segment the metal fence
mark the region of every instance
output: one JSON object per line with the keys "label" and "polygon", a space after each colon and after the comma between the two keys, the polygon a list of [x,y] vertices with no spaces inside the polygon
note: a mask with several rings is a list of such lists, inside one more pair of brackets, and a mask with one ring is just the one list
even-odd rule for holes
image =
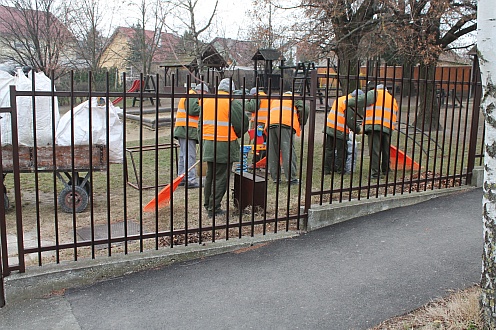
{"label": "metal fence", "polygon": [[[434,73],[411,69],[407,77],[405,68],[387,67],[362,68],[362,73],[343,75],[329,65],[325,68],[318,68],[302,80],[294,79],[291,95],[268,88],[267,95],[250,96],[247,90],[197,95],[175,90],[174,75],[170,87],[158,86],[155,92],[140,91],[127,93],[127,86],[123,86],[123,92],[93,91],[90,77],[87,91],[56,91],[54,85],[47,91],[36,90],[37,80],[32,77],[32,92],[10,89],[10,106],[2,108],[2,154],[0,176],[3,180],[4,194],[0,194],[0,234],[3,276],[7,276],[13,271],[25,272],[29,266],[145,251],[274,232],[305,229],[308,211],[313,206],[459,186],[469,183],[483,140],[483,118],[479,115],[480,83],[458,69],[436,68]],[[327,141],[324,133],[330,108],[337,97],[350,94],[356,86],[366,89],[367,82],[384,85],[399,104],[397,129],[391,135],[390,171],[377,178],[371,178],[368,134],[350,134],[347,144],[349,172],[324,174]],[[242,134],[235,133],[236,149],[227,149],[226,161],[216,163],[206,158],[204,142],[196,147],[198,164],[195,168],[201,189],[179,184],[182,178],[178,175],[179,145],[173,136],[178,104],[183,98],[186,105],[199,99],[201,106],[199,122],[203,123],[206,105],[238,107],[247,115],[239,117]],[[280,125],[265,136],[254,123],[259,121],[258,115],[251,119],[250,104],[260,104],[264,99],[271,105],[277,102],[281,115],[284,102],[302,103],[309,115],[307,124],[301,119],[301,134],[284,134]],[[222,214],[206,210],[206,186],[213,195],[223,190],[223,181],[227,188],[222,200]],[[19,140],[20,128],[31,127],[31,145],[23,145]],[[19,100],[30,101],[29,116],[20,118]],[[58,108],[58,98],[66,98],[70,105],[67,109]],[[213,142],[213,154],[219,157],[221,147]],[[66,127],[65,143],[61,144],[60,131]],[[295,167],[277,166],[293,159]],[[39,126],[41,116],[50,123],[46,126]],[[274,150],[287,143],[295,148]],[[5,141],[4,134],[8,127],[11,141]],[[205,125],[199,124],[199,135],[203,136]],[[218,79],[210,87],[214,92],[219,83]],[[229,128],[235,119],[231,114],[228,118]],[[221,134],[217,122],[213,134]],[[122,101],[114,106],[112,101],[122,97]],[[41,143],[41,136],[47,134],[49,138]],[[136,101],[139,106],[135,108],[128,106]],[[213,184],[219,177],[226,180]]]}

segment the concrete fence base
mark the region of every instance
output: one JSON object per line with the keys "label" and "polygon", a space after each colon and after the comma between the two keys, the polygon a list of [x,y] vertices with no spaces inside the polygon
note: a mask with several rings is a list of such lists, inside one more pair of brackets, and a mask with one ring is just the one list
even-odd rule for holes
{"label": "concrete fence base", "polygon": [[391,195],[384,197],[356,200],[346,202],[314,206],[309,210],[308,219],[306,230],[311,231],[355,218],[399,207],[416,204],[434,198],[448,194],[466,191],[474,188],[466,186],[446,189],[431,190],[417,193],[398,195]]}

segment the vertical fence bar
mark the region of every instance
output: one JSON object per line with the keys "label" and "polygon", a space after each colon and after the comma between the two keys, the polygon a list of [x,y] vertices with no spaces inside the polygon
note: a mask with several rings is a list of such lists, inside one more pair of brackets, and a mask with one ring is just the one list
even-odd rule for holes
{"label": "vertical fence bar", "polygon": [[32,109],[33,131],[33,151],[34,171],[35,201],[36,217],[36,229],[37,241],[36,243],[38,251],[37,253],[38,257],[38,265],[41,266],[42,264],[41,241],[41,232],[40,209],[39,202],[40,198],[39,193],[39,181],[38,162],[37,133],[36,98],[36,74],[33,73],[31,79],[32,101]]}
{"label": "vertical fence bar", "polygon": [[17,102],[15,86],[10,86],[10,92],[11,118],[12,132],[13,166],[14,185],[15,193],[16,224],[17,240],[19,266],[19,270],[21,273],[25,272],[24,238],[23,231],[22,206],[20,184],[20,170],[19,157],[16,157],[19,153],[18,129],[17,118]]}
{"label": "vertical fence bar", "polygon": [[[4,307],[6,304],[5,297],[4,284],[3,269],[2,265],[3,261],[3,258],[2,249],[0,249],[0,308]],[[0,209],[3,209],[3,218],[5,214],[5,209],[2,204],[1,206],[0,204]],[[0,238],[0,243],[2,243],[3,242],[3,238],[1,236]]]}
{"label": "vertical fence bar", "polygon": [[[177,73],[172,75],[171,80],[172,78],[171,93],[171,136],[173,136],[173,125],[175,122],[175,115],[174,111],[175,99],[175,92],[177,84],[179,77],[176,75],[179,72],[175,72]],[[170,197],[171,201],[169,226],[170,232],[169,238],[170,240],[170,248],[173,248],[174,244],[174,237],[173,233],[174,229],[173,203],[174,198],[174,189],[171,189],[171,193]],[[173,166],[174,162],[172,162],[174,155],[172,148],[170,148],[170,157],[172,165],[169,174],[170,182],[172,185],[173,179]],[[156,213],[156,217],[158,217],[158,202],[157,204]],[[155,198],[157,199],[158,189],[156,189],[156,194]],[[158,178],[156,178],[156,185],[158,185]],[[171,137],[171,147],[173,142]],[[158,172],[157,170],[156,176],[158,176]]]}
{"label": "vertical fence bar", "polygon": [[[4,278],[3,273],[3,256],[5,251],[7,251],[6,232],[6,222],[5,215],[7,211],[5,205],[6,191],[4,183],[3,162],[0,156],[0,190],[1,188],[0,197],[0,308],[5,306]],[[1,130],[0,133],[0,155],[2,155],[1,138]]]}
{"label": "vertical fence bar", "polygon": [[[55,87],[54,70],[51,70],[51,94],[52,116],[52,159],[53,169],[52,173],[53,187],[54,210],[58,210],[57,183],[57,175],[56,166],[57,162],[56,151],[56,131],[57,123],[55,119],[55,113],[59,111],[59,109],[56,105],[55,97],[56,97]],[[60,244],[59,225],[59,221],[58,212],[54,212],[54,223],[55,245],[56,263],[60,263]]]}
{"label": "vertical fence bar", "polygon": [[[204,173],[203,172],[204,169],[203,164],[203,113],[206,94],[205,96],[206,91],[202,89],[201,94],[199,98],[200,108],[200,114],[198,120],[198,128],[199,126],[198,135],[198,139],[199,159],[200,163],[199,164],[200,168],[199,179],[200,188],[198,204],[199,213],[198,214],[198,226],[199,230],[198,235],[198,244],[203,244],[203,210],[202,205],[203,195],[203,191],[202,187],[206,184],[203,180]],[[207,85],[210,80],[210,75],[207,71]],[[210,86],[209,91],[210,95],[214,90],[213,86]],[[172,121],[173,116],[171,114],[171,123]],[[212,75],[212,82],[214,79]],[[203,83],[203,81],[200,82]]]}
{"label": "vertical fence bar", "polygon": [[[227,141],[229,145],[228,149],[227,162],[227,180],[228,184],[230,183],[230,179],[232,175],[233,165],[233,157],[230,146],[231,142],[231,129],[228,129],[227,134]],[[234,101],[235,103],[233,86],[235,89],[233,78],[231,75],[230,82],[229,94],[228,109],[228,127],[231,128],[232,126],[232,108]],[[229,233],[230,223],[230,207],[229,198],[230,194],[226,191],[226,211],[225,215],[226,219],[225,240],[229,240],[230,232]],[[213,219],[216,215],[216,206],[214,201],[213,210]],[[219,111],[219,107],[216,107],[216,113],[220,112]],[[239,150],[239,154],[241,157],[241,150]],[[231,186],[229,184],[227,190]],[[218,143],[217,138],[215,143]],[[217,156],[216,154],[216,159],[218,159]]]}
{"label": "vertical fence bar", "polygon": [[[141,206],[143,205],[143,196],[142,192],[143,186],[143,159],[144,161],[143,152],[143,101],[144,97],[143,94],[145,86],[144,85],[145,82],[143,73],[140,73],[139,96],[139,106],[140,110],[139,115],[139,183],[140,181],[139,187],[140,191],[139,196],[139,206],[140,204],[139,213],[139,251],[143,252],[144,248],[143,235],[143,210]],[[133,106],[135,105],[136,96],[133,100]]]}
{"label": "vertical fence bar", "polygon": [[[156,194],[155,198],[158,201],[158,170],[159,154],[158,150],[159,140],[159,108],[160,104],[159,91],[159,86],[160,82],[159,78],[159,74],[156,74],[156,81],[155,96],[156,100],[155,105],[155,139],[156,143],[155,154],[155,190]],[[159,232],[158,209],[158,203],[157,201],[156,205],[155,226],[155,233],[154,231],[155,239],[155,250],[158,250],[159,246]],[[171,142],[170,146],[171,152],[173,149],[173,134],[171,134]],[[173,172],[173,159],[171,156],[170,160],[171,168],[171,172]],[[174,126],[174,122],[171,122],[171,131]],[[187,238],[184,243],[187,245]],[[172,198],[171,201],[171,208],[173,208],[172,205]],[[172,189],[172,181],[170,184]],[[174,107],[171,105],[171,109]],[[186,231],[187,233],[187,226]]]}
{"label": "vertical fence bar", "polygon": [[[397,131],[398,131],[397,135],[396,146],[397,150],[400,150],[400,145],[399,143],[400,139],[401,121],[402,117],[403,95],[403,85],[401,85],[402,89],[401,87],[399,94],[399,102],[397,101],[398,105],[397,120]],[[392,91],[393,98],[396,98],[398,93],[396,92],[397,76],[397,70],[398,68],[395,64],[393,67]],[[398,161],[399,163],[398,157],[395,157],[395,170],[393,176],[393,189],[392,196],[396,195],[396,189],[398,184],[397,180],[398,178],[397,176],[398,172],[397,170],[398,166]],[[392,133],[391,135],[391,145],[393,144]],[[390,171],[390,167],[389,169],[386,178],[388,178]],[[404,71],[402,69],[402,76],[404,75]],[[405,147],[405,154],[407,153],[407,149]],[[404,162],[406,161],[406,157],[404,157]],[[402,167],[405,169],[405,166]]]}
{"label": "vertical fence bar", "polygon": [[[457,175],[457,167],[459,161],[460,155],[459,156],[460,149],[463,154],[463,149],[460,148],[460,139],[462,126],[462,110],[460,105],[457,123],[457,132],[455,158],[454,166],[453,181],[453,187],[455,186],[456,178],[459,177],[461,181],[463,168],[460,160],[460,171]],[[454,111],[457,107],[456,102],[457,101],[456,94],[456,88],[458,84],[458,79],[457,70],[455,70],[455,76],[454,87],[452,90],[453,93],[452,98],[452,104]]]}
{"label": "vertical fence bar", "polygon": [[[8,256],[7,232],[6,217],[7,208],[6,201],[7,196],[6,189],[4,181],[5,177],[3,170],[3,157],[0,157],[0,188],[2,189],[0,195],[0,274],[2,287],[3,285],[3,270],[5,270],[8,276],[8,257],[2,259],[1,255]],[[1,129],[0,132],[0,155],[3,156],[1,135]],[[5,116],[3,112],[1,117]]]}
{"label": "vertical fence bar", "polygon": [[[441,124],[441,108],[442,110],[441,97],[442,97],[441,90],[442,83],[444,76],[444,68],[441,68],[440,77],[439,82],[434,85],[434,92],[433,92],[435,100],[436,110],[438,115],[437,118],[437,126],[435,129],[434,152],[433,170],[431,184],[431,190],[434,190],[436,177],[438,176],[437,172],[438,158],[438,147],[437,149],[439,138],[439,134],[440,130],[445,128]],[[439,84],[439,89],[436,88]],[[430,146],[430,141],[428,145]]]}
{"label": "vertical fence bar", "polygon": [[[305,113],[308,111],[306,103],[307,99],[307,94],[303,92],[302,96],[303,108],[300,114],[303,116],[301,120],[300,153],[300,159],[298,171],[298,183],[297,185],[298,193],[297,224],[298,231],[302,226],[300,225],[302,197],[302,186],[303,168],[303,164],[305,144],[306,128],[305,130],[306,123],[305,116],[306,117]],[[319,91],[317,84],[317,76],[318,72],[316,68],[311,72],[310,81],[310,86],[307,86],[309,90],[314,92],[309,94],[315,100]],[[289,203],[291,199],[288,193],[288,220],[286,224],[286,231],[290,230],[289,229],[289,222],[290,212]],[[307,225],[307,214],[305,211],[305,216],[303,221],[303,225]],[[316,83],[312,84],[312,76],[315,76],[315,82]],[[291,187],[291,182],[288,182],[288,187]],[[305,85],[309,83],[307,81],[305,78]],[[308,158],[308,151],[307,156]]]}
{"label": "vertical fence bar", "polygon": [[[309,100],[310,105],[308,123],[308,147],[307,162],[306,173],[305,192],[305,196],[304,213],[307,214],[311,206],[311,201],[312,183],[313,175],[314,157],[315,151],[314,147],[315,143],[316,110],[317,84],[318,84],[317,75],[317,70],[313,70],[311,74],[310,87],[312,96]],[[306,229],[308,222],[308,217],[305,217],[303,228]]]}
{"label": "vertical fence bar", "polygon": [[472,118],[470,132],[469,149],[468,153],[467,172],[467,183],[472,185],[473,170],[475,166],[475,162],[477,147],[479,129],[480,111],[480,104],[482,92],[482,87],[478,78],[479,74],[474,75],[475,79],[473,83],[475,86],[473,99],[472,114]]}
{"label": "vertical fence bar", "polygon": [[[445,84],[443,81],[441,92],[442,90],[441,96],[443,99],[442,105],[443,103],[445,104],[444,111],[444,115],[443,132],[441,156],[440,167],[440,174],[439,172],[440,179],[438,185],[439,190],[442,186],[442,179],[444,172],[444,167],[445,161],[444,163],[445,147],[447,130],[448,120],[448,115],[449,111],[447,101],[446,103],[444,89]],[[449,83],[451,75],[451,70],[448,70],[448,84],[446,88],[447,90],[449,87]],[[450,175],[449,174],[449,166],[446,171],[446,176]],[[450,154],[448,154],[448,162],[449,164],[449,160]]]}
{"label": "vertical fence bar", "polygon": [[[467,98],[467,102],[465,106],[466,110],[465,111],[464,117],[463,138],[463,142],[461,158],[460,173],[460,185],[462,184],[462,180],[464,175],[465,157],[465,153],[467,145],[467,141],[470,137],[467,131],[469,128],[468,118],[470,113],[470,110],[468,104],[468,96]],[[463,102],[465,94],[464,91],[466,85],[465,74],[465,70],[461,69],[460,96],[459,101],[460,109],[460,113],[464,107]],[[465,180],[467,174],[465,172]],[[456,70],[458,71],[458,67]],[[468,168],[467,171],[468,173]]]}
{"label": "vertical fence bar", "polygon": [[[430,90],[427,91],[426,96],[428,100],[430,96],[430,100],[428,106],[430,110],[428,122],[429,124],[427,136],[427,147],[425,152],[426,164],[426,175],[424,185],[424,191],[426,191],[429,180],[428,176],[429,174],[429,169],[430,159],[431,153],[430,153],[432,137],[433,121],[435,117],[434,115],[437,111],[437,119],[436,121],[437,127],[434,129],[439,130],[439,108],[438,104],[436,100],[436,78],[437,68],[435,67],[431,69],[431,73],[429,73],[433,76],[429,78],[430,84],[429,83]],[[433,167],[431,172],[434,179],[435,173],[435,167]],[[424,128],[422,134],[423,137],[425,134],[425,123]],[[434,188],[431,186],[431,190]],[[424,145],[424,143],[421,144]]]}
{"label": "vertical fence bar", "polygon": [[[243,172],[247,170],[248,164],[248,156],[244,160],[244,155],[245,133],[241,136],[239,165],[238,170],[239,170],[238,183],[241,188],[241,181],[244,174]],[[244,196],[244,194],[240,194],[239,199],[237,206],[238,215],[237,220],[238,234],[238,238],[242,238],[242,222],[243,210],[241,206],[243,203],[243,198],[246,197],[253,202],[255,193],[255,188],[251,193]],[[243,113],[246,113],[246,106],[247,98],[246,89],[248,88],[243,88],[242,93],[242,98],[241,100]],[[256,125],[254,131],[254,138],[252,151],[255,158],[256,153],[257,139]],[[246,87],[246,77],[243,77],[241,86]],[[256,173],[253,170],[253,175],[251,179],[253,180],[253,186],[255,182],[255,177]],[[245,127],[245,118],[243,115],[242,120],[242,127]],[[255,104],[254,110],[256,114],[258,109],[258,104]],[[253,205],[251,212],[253,216],[255,207]],[[233,195],[233,202],[236,206],[236,201]],[[248,131],[250,128],[250,123],[248,120]],[[236,176],[234,176],[234,181],[236,180]],[[227,194],[229,197],[229,188]],[[240,77],[237,79],[241,79]]]}
{"label": "vertical fence bar", "polygon": [[[127,97],[126,93],[127,89],[126,82],[126,72],[123,72],[122,81],[123,94],[122,113],[123,133],[122,150],[124,166],[123,167],[123,207],[124,229],[124,253],[128,255],[128,231],[127,220],[128,216],[127,203],[127,186],[126,182],[128,181],[128,170],[126,154],[127,134]],[[165,77],[166,80],[166,74]]]}
{"label": "vertical fence bar", "polygon": [[[268,100],[267,125],[270,123],[271,111],[270,111],[273,98],[272,97],[272,78],[269,78],[268,83],[268,90],[267,88]],[[268,156],[270,141],[270,137],[268,131],[266,133],[266,150],[265,154],[266,164],[264,176],[265,183],[268,187],[268,178],[269,180],[268,171]],[[262,228],[263,235],[265,235],[267,230],[267,214],[268,213],[264,212]],[[266,187],[264,194],[265,194],[264,199],[264,209],[267,210],[268,196],[268,190]],[[258,77],[256,81],[259,81]]]}
{"label": "vertical fence bar", "polygon": [[[297,157],[296,152],[294,148],[295,139],[296,134],[293,134],[293,129],[291,130],[290,139],[289,160],[288,170],[289,168],[289,173],[287,173],[287,190],[286,211],[285,215],[286,219],[286,231],[289,227],[289,219],[288,219],[290,211],[291,189],[291,181],[294,174],[292,171],[292,161],[293,157]],[[293,114],[295,110],[295,90],[294,85],[292,89],[293,92],[291,96],[291,119],[290,121],[291,127],[294,127],[294,116]],[[308,80],[304,79],[302,85],[303,89],[301,95],[306,95],[307,81]],[[302,156],[303,147],[304,143],[302,138],[301,142],[300,155]],[[303,128],[300,126],[300,135]],[[295,152],[293,156],[293,148]],[[301,156],[299,160],[301,161]],[[282,80],[280,83],[282,84]],[[298,167],[298,161],[297,164]],[[299,224],[299,218],[298,221]]]}
{"label": "vertical fence bar", "polygon": [[[90,188],[88,194],[88,199],[91,201],[90,206],[90,226],[91,254],[93,260],[95,257],[95,228],[94,209],[94,205],[92,196],[93,192],[93,159],[92,154],[93,138],[93,134],[89,134],[88,139],[89,175],[89,184]],[[91,96],[93,86],[92,83],[93,76],[92,71],[88,71],[88,97],[89,107],[88,126],[89,132],[93,132],[93,116],[91,115],[92,111]],[[108,71],[106,75],[107,78],[106,89],[108,93]],[[74,182],[79,184],[79,178]],[[109,146],[108,139],[107,140],[107,150]],[[106,102],[108,107],[108,96]],[[108,235],[109,240],[110,242],[110,235]],[[107,122],[109,117],[107,116]],[[109,250],[110,253],[110,247]]]}
{"label": "vertical fence bar", "polygon": [[[417,140],[416,135],[417,137],[417,128],[418,116],[419,100],[421,88],[421,69],[419,66],[417,69],[416,90],[413,121],[413,125],[414,135],[412,145],[412,162],[416,161],[415,154]],[[409,193],[411,193],[413,188],[414,174],[414,170],[413,167],[410,176]],[[422,167],[420,161],[418,162],[420,165],[416,174],[420,179],[421,171]],[[418,193],[418,182],[416,190]]]}
{"label": "vertical fence bar", "polygon": [[[71,116],[70,120],[71,126],[71,139],[70,137],[71,145],[71,192],[72,196],[71,200],[72,212],[72,230],[74,261],[77,261],[78,257],[78,249],[77,244],[74,243],[77,241],[77,218],[75,210],[76,209],[75,186],[75,180],[74,178],[76,174],[74,161],[75,157],[75,120],[75,114],[74,110],[75,106],[74,93],[74,71],[71,71],[70,76],[70,89],[71,93],[70,102],[70,112]],[[90,107],[91,107],[91,102],[89,103]]]}
{"label": "vertical fence bar", "polygon": [[[106,169],[106,185],[107,207],[107,228],[108,250],[108,256],[112,256],[112,246],[111,242],[112,238],[111,209],[111,180],[110,157],[110,106],[108,101],[109,99],[109,74],[107,71],[106,76],[106,81],[105,96],[106,100],[105,105],[105,138],[106,146],[105,150],[106,156],[105,155],[106,161],[105,167]],[[89,146],[92,147],[92,140],[90,140]],[[90,165],[90,173],[92,173],[93,169]],[[90,101],[92,91],[90,88]],[[93,211],[93,202],[91,208]],[[92,225],[95,221],[92,219]],[[124,218],[124,222],[128,221]],[[92,165],[92,162],[89,163]]]}

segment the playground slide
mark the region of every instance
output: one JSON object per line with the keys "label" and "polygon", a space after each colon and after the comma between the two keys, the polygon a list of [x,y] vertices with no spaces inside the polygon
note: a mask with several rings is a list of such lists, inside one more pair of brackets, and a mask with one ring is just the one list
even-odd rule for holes
{"label": "playground slide", "polygon": [[[132,85],[128,90],[127,92],[129,93],[138,91],[139,90],[141,85],[141,81],[139,80],[134,80]],[[123,99],[123,97],[119,97],[112,101],[113,106],[114,105],[115,105],[122,101]]]}

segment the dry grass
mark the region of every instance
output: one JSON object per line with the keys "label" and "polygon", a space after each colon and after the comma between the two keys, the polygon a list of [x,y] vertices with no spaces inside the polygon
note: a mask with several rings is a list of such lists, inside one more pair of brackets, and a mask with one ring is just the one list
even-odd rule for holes
{"label": "dry grass", "polygon": [[483,329],[479,305],[480,289],[477,285],[465,290],[455,292],[447,297],[434,300],[426,305],[405,315],[400,316],[387,320],[369,330],[411,330],[416,329],[429,330],[433,329],[454,330],[468,330]]}

